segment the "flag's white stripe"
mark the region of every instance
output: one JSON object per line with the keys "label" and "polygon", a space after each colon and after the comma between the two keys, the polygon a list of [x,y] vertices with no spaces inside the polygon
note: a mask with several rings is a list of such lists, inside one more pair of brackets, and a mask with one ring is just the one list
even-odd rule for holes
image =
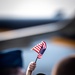
{"label": "flag's white stripe", "polygon": [[42,44],[38,44],[38,47],[41,48],[42,46]]}
{"label": "flag's white stripe", "polygon": [[37,52],[39,52],[36,48],[32,48]]}
{"label": "flag's white stripe", "polygon": [[46,43],[43,41],[42,43],[44,48],[46,48]]}
{"label": "flag's white stripe", "polygon": [[38,47],[34,47],[39,51],[40,49]]}
{"label": "flag's white stripe", "polygon": [[38,50],[42,49],[38,47],[40,46],[36,46],[36,47]]}
{"label": "flag's white stripe", "polygon": [[41,44],[37,44],[40,45],[42,48],[42,43],[39,43]]}

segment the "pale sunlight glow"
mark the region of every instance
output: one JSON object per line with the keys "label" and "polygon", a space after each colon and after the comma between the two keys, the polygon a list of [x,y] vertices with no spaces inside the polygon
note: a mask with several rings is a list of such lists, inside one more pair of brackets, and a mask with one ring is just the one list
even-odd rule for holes
{"label": "pale sunlight glow", "polygon": [[13,16],[11,17],[21,18],[19,17],[24,18],[49,18],[55,14],[55,12],[59,11],[57,10],[62,10],[68,15],[69,15],[73,12],[75,7],[74,8],[75,4],[74,6],[75,1],[73,0],[0,0],[0,17],[9,17]]}

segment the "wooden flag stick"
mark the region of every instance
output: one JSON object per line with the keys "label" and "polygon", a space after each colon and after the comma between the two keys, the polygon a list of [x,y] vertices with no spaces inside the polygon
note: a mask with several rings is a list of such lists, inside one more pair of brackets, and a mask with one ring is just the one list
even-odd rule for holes
{"label": "wooden flag stick", "polygon": [[36,64],[38,58],[38,56],[35,61]]}

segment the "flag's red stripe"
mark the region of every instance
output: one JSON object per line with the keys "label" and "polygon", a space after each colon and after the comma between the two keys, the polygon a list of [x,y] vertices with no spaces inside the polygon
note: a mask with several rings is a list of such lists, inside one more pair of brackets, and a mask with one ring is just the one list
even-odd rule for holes
{"label": "flag's red stripe", "polygon": [[36,50],[34,51],[39,52],[34,46],[33,50]]}
{"label": "flag's red stripe", "polygon": [[42,40],[43,48],[46,48],[46,43],[43,41]]}
{"label": "flag's red stripe", "polygon": [[42,51],[39,51],[43,49],[41,48],[46,49],[46,44],[43,40],[42,42],[33,47],[32,49],[38,53],[38,58],[41,58],[42,54],[40,52]]}
{"label": "flag's red stripe", "polygon": [[36,46],[36,48],[40,50],[42,48],[40,46]]}
{"label": "flag's red stripe", "polygon": [[37,47],[35,47],[37,51],[41,50]]}

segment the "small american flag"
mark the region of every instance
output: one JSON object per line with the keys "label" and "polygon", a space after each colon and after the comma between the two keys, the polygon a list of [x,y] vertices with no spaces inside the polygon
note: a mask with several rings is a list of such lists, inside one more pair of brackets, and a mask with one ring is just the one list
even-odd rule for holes
{"label": "small american flag", "polygon": [[41,58],[43,54],[46,49],[47,45],[46,47],[46,43],[47,42],[43,41],[42,42],[33,47],[32,50],[36,51],[38,54],[37,58],[38,56],[39,60]]}

